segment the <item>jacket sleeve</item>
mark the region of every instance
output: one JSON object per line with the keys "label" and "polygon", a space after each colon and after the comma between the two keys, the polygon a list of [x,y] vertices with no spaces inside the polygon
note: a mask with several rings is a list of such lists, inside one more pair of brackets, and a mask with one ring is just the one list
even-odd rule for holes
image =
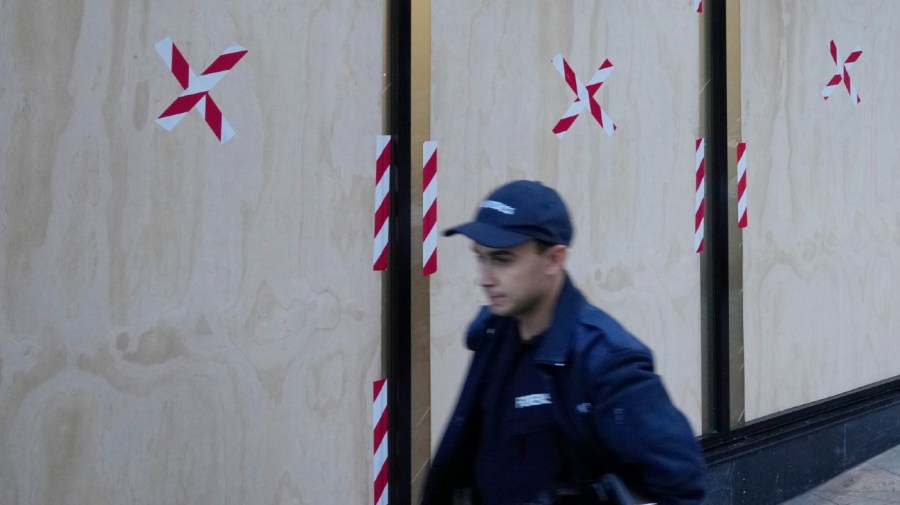
{"label": "jacket sleeve", "polygon": [[620,464],[624,475],[637,476],[637,485],[641,492],[661,505],[693,505],[702,503],[705,493],[705,466],[699,446],[685,417],[672,403],[658,375],[654,374],[651,354],[640,350],[626,349],[592,356],[591,365],[592,410],[591,421],[603,444]]}
{"label": "jacket sleeve", "polygon": [[422,493],[421,505],[451,505],[458,491],[472,486],[472,470],[474,463],[476,416],[474,406],[479,394],[480,376],[484,368],[489,350],[485,349],[490,342],[485,339],[484,333],[490,314],[486,307],[482,309],[468,328],[466,339],[466,346],[475,352],[458,400],[436,453],[433,457]]}
{"label": "jacket sleeve", "polygon": [[[474,420],[471,412],[464,412],[471,409],[464,404],[469,400],[462,396],[456,406],[437,450],[432,459],[421,495],[421,505],[451,505],[454,501],[454,496],[458,491],[472,486],[472,469],[474,462]],[[471,367],[462,392],[472,387]]]}

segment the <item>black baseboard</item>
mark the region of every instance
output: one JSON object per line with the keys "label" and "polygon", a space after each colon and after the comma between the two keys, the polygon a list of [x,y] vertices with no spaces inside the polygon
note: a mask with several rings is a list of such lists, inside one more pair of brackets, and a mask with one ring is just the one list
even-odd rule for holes
{"label": "black baseboard", "polygon": [[805,492],[887,450],[900,444],[900,382],[894,380],[852,394],[761,421],[734,432],[729,440],[706,440],[704,444],[709,468],[710,493],[706,503],[710,505],[775,505]]}

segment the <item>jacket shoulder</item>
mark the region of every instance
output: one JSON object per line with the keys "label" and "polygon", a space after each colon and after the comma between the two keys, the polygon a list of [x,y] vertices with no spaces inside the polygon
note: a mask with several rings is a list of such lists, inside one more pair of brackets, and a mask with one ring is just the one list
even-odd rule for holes
{"label": "jacket shoulder", "polygon": [[646,345],[633,335],[617,320],[601,309],[586,302],[579,312],[578,330],[575,336],[575,346],[583,350],[589,348],[610,353],[629,352],[627,351],[651,355],[651,351]]}

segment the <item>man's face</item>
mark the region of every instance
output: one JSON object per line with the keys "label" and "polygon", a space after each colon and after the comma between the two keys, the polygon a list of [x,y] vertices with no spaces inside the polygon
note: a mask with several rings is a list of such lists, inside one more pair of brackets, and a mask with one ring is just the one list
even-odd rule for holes
{"label": "man's face", "polygon": [[479,265],[479,283],[485,291],[491,312],[496,315],[518,317],[526,317],[534,311],[548,295],[552,284],[551,280],[555,262],[551,259],[553,249],[543,249],[536,241],[531,241],[509,248],[490,248],[474,242],[472,247]]}

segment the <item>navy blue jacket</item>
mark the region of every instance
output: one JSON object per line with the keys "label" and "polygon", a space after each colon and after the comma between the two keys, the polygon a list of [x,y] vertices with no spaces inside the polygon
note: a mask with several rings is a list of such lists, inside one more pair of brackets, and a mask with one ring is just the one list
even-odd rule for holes
{"label": "navy blue jacket", "polygon": [[[586,481],[610,472],[618,474],[634,491],[660,505],[686,505],[702,503],[705,492],[705,465],[698,445],[686,419],[671,402],[659,378],[654,372],[651,351],[605,312],[591,305],[567,278],[552,321],[535,355],[535,361],[554,385],[555,420],[573,442],[568,449],[576,471],[572,481]],[[486,370],[492,365],[504,325],[517,324],[514,319],[492,315],[487,308],[483,308],[468,330],[467,345],[475,353],[457,404],[438,450],[433,459],[423,492],[422,505],[451,505],[455,492],[472,486],[479,425],[476,412]]]}

